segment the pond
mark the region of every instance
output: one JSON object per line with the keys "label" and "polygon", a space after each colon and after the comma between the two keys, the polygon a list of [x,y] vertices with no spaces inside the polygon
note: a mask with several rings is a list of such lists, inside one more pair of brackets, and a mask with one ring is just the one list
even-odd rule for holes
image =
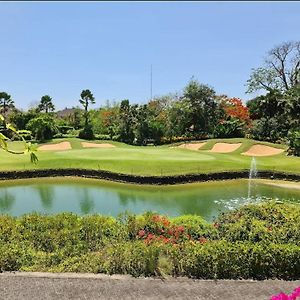
{"label": "pond", "polygon": [[254,202],[263,200],[265,197],[278,199],[284,201],[300,202],[300,183],[295,183],[282,181],[256,180],[252,182],[251,199],[248,198],[248,180],[233,180],[198,183],[170,186],[146,186],[109,182],[93,179],[71,178],[66,177],[62,178],[48,178],[7,181],[0,182],[0,213],[17,216],[36,211],[41,213],[52,214],[63,212],[73,212],[81,215],[97,213],[115,216],[125,211],[140,214],[146,211],[152,211],[170,216],[175,216],[185,214],[197,214],[209,221],[213,220],[220,212],[235,208],[250,201]]}

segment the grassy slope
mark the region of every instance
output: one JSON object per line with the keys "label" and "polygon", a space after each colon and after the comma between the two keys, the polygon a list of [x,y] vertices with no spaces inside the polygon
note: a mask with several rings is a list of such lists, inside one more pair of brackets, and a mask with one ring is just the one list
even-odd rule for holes
{"label": "grassy slope", "polygon": [[[99,143],[108,142],[116,145],[116,148],[100,149],[83,149],[80,144],[81,140],[77,139],[58,139],[51,142],[55,143],[68,140],[71,144],[73,149],[68,151],[44,152],[38,152],[39,162],[37,165],[32,165],[29,160],[28,156],[6,154],[4,151],[0,152],[0,170],[17,170],[41,168],[83,168],[100,169],[129,174],[148,175],[170,175],[192,173],[199,173],[232,170],[248,169],[250,164],[251,157],[244,156],[239,153],[246,151],[252,144],[264,144],[282,148],[284,146],[244,139],[235,139],[209,140],[205,146],[204,151],[194,151],[183,149],[171,148],[165,145],[156,147],[152,146],[142,147],[131,146],[121,143],[106,141],[98,141]],[[256,157],[258,169],[283,171],[295,173],[300,173],[300,158],[294,157],[288,157],[284,154],[267,157]],[[230,142],[234,143],[241,142],[244,144],[237,150],[227,154],[211,153],[205,150],[211,149],[215,142]],[[18,142],[11,143],[11,148],[18,149],[22,145]]]}

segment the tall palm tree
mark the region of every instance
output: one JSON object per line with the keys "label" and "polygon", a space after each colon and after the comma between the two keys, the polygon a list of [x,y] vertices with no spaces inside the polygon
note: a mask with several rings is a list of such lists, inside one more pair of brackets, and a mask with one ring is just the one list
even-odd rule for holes
{"label": "tall palm tree", "polygon": [[38,110],[41,111],[45,111],[45,113],[52,112],[55,110],[55,107],[53,103],[52,102],[52,98],[48,95],[44,95],[46,96],[42,96],[41,99],[40,104],[38,106]]}
{"label": "tall palm tree", "polygon": [[95,99],[93,95],[90,90],[86,89],[88,90],[83,90],[81,93],[81,99],[79,99],[79,102],[83,105],[85,113],[84,112],[85,122],[85,127],[87,127],[88,123],[88,108],[89,104],[95,104]]}

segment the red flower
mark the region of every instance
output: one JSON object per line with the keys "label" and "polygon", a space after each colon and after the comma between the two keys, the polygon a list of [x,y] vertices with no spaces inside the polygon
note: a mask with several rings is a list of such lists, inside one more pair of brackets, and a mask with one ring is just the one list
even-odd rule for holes
{"label": "red flower", "polygon": [[170,222],[167,218],[163,217],[162,220],[163,225],[167,227],[168,226],[170,225]]}
{"label": "red flower", "polygon": [[168,235],[173,235],[174,231],[171,229],[170,228],[167,232]]}
{"label": "red flower", "polygon": [[205,244],[207,241],[208,240],[204,237],[200,237],[199,241],[201,244]]}
{"label": "red flower", "polygon": [[159,215],[153,215],[152,217],[152,221],[157,222],[159,222],[161,218],[160,217]]}
{"label": "red flower", "polygon": [[182,233],[185,231],[185,227],[183,226],[178,226],[177,228],[177,232],[178,231]]}
{"label": "red flower", "polygon": [[139,230],[138,235],[140,238],[144,237],[145,235],[145,230]]}
{"label": "red flower", "polygon": [[155,235],[151,233],[149,233],[147,237],[147,239],[151,240],[151,239],[155,238]]}

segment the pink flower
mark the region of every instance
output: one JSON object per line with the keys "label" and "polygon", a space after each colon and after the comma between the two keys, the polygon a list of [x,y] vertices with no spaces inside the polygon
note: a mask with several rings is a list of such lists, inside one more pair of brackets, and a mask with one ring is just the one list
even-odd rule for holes
{"label": "pink flower", "polygon": [[280,294],[273,296],[272,296],[270,300],[290,300],[289,296],[281,292]]}
{"label": "pink flower", "polygon": [[295,300],[299,299],[300,300],[300,287],[299,287],[295,289],[294,290],[291,295],[287,295],[282,292],[280,294],[272,296],[270,299],[271,300]]}

